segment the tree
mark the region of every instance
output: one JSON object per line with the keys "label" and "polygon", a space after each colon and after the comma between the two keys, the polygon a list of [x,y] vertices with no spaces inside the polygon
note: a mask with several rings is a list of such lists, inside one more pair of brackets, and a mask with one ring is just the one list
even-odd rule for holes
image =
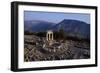
{"label": "tree", "polygon": [[62,28],[60,28],[59,31],[59,39],[64,39],[65,37],[64,29]]}

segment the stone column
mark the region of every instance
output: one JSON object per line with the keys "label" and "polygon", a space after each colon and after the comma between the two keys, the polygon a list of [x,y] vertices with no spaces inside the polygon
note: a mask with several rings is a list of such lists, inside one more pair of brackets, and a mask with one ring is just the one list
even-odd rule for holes
{"label": "stone column", "polygon": [[52,41],[53,39],[53,32],[52,34]]}
{"label": "stone column", "polygon": [[48,31],[46,35],[47,42],[48,41],[54,40],[53,39],[53,32],[52,31]]}

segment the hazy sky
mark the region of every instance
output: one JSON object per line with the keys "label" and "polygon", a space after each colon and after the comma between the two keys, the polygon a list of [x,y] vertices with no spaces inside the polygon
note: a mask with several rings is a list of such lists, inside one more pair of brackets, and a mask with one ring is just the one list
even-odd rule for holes
{"label": "hazy sky", "polygon": [[46,12],[32,11],[24,11],[24,20],[41,20],[55,23],[58,23],[64,19],[71,19],[83,21],[87,23],[90,23],[90,14],[76,13],[68,13],[54,12]]}

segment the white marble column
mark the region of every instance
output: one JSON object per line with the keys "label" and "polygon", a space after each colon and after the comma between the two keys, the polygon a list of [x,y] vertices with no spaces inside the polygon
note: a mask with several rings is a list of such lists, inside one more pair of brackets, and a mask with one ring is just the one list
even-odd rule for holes
{"label": "white marble column", "polygon": [[53,32],[52,31],[48,31],[46,35],[47,42],[48,41],[54,40],[53,39]]}

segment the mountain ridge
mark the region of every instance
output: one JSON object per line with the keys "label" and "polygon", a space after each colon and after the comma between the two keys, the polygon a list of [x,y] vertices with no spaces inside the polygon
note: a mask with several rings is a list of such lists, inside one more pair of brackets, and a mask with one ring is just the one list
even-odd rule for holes
{"label": "mountain ridge", "polygon": [[26,32],[26,30],[34,32],[46,32],[48,30],[59,31],[59,29],[63,28],[66,33],[70,33],[71,36],[77,36],[75,35],[79,36],[78,35],[86,38],[90,38],[90,24],[87,23],[82,21],[69,19],[65,19],[60,22],[58,23],[47,22],[45,21],[33,21],[31,22],[30,20],[28,24],[27,21],[23,21],[25,22],[24,26],[25,30]]}

